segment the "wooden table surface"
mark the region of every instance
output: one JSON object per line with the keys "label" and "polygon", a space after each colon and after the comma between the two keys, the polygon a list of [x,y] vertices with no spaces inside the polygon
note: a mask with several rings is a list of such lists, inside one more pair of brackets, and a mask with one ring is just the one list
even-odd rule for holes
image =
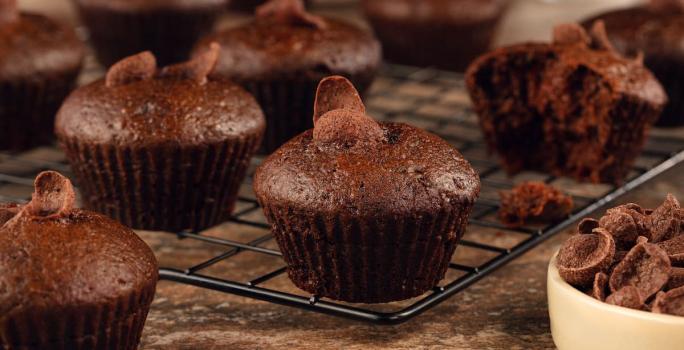
{"label": "wooden table surface", "polygon": [[[470,288],[406,324],[395,326],[376,326],[313,313],[169,282],[160,282],[144,333],[141,347],[145,349],[449,349],[539,349],[554,348],[550,333],[545,288],[546,269],[550,256],[568,236],[567,232],[551,239]],[[627,0],[596,1],[592,0],[561,0],[551,3],[535,0],[522,0],[517,2],[504,22],[498,42],[507,43],[529,38],[545,39],[553,22],[577,19],[601,7],[616,6],[633,1]],[[202,246],[179,242],[170,236],[157,233],[140,232],[144,239],[153,247],[162,263],[182,266],[201,261],[217,253]],[[622,198],[618,202],[634,201],[645,206],[657,206],[668,192],[684,198],[682,166],[679,166]],[[66,0],[20,0],[21,6],[75,22],[74,12]],[[279,261],[265,260],[255,254],[245,253],[237,260],[221,265],[222,273],[233,278],[244,278],[244,269],[232,268],[246,264],[265,271]],[[335,6],[323,6],[325,11],[359,20],[353,9]],[[273,282],[279,288],[293,288],[287,278],[283,277]],[[218,235],[230,231],[231,227],[224,226],[211,230]],[[684,130],[675,132],[684,135]]]}

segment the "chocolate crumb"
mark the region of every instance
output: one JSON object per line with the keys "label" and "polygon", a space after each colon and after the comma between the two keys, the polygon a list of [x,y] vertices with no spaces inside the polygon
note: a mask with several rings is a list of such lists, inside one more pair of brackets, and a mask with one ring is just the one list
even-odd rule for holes
{"label": "chocolate crumb", "polygon": [[525,182],[516,186],[511,190],[507,192],[500,192],[501,204],[498,214],[499,219],[507,226],[514,228],[522,226],[528,223],[547,223],[562,219],[568,216],[571,212],[573,208],[573,202],[572,198],[550,185],[540,182]]}

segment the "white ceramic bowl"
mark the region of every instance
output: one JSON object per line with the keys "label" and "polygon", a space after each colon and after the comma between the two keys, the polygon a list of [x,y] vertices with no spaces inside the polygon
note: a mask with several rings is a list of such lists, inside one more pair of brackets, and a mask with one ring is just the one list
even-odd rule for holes
{"label": "white ceramic bowl", "polygon": [[684,350],[684,317],[650,313],[606,304],[586,295],[564,281],[560,276],[556,267],[556,253],[551,260],[548,270],[547,283],[548,303],[553,340],[559,350]]}

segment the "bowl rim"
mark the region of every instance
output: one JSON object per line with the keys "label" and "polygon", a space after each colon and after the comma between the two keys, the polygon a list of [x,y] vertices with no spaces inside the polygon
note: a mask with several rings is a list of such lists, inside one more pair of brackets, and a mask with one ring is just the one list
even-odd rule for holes
{"label": "bowl rim", "polygon": [[651,322],[655,321],[665,323],[684,326],[684,316],[678,316],[674,315],[653,313],[649,311],[637,310],[609,304],[598,300],[582,292],[562,279],[558,271],[556,264],[557,255],[559,251],[555,251],[549,263],[547,281],[547,293],[552,284],[554,284],[567,295],[577,299],[577,301],[604,312],[616,314],[622,316]]}

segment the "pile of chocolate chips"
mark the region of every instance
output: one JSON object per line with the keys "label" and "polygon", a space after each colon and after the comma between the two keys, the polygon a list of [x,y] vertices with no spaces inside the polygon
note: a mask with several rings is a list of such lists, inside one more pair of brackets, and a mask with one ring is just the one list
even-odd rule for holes
{"label": "pile of chocolate chips", "polygon": [[584,219],[578,224],[578,233],[563,244],[557,258],[557,267],[562,278],[567,282],[597,299],[613,305],[665,314],[684,316],[684,211],[675,197],[669,194],[663,204],[654,210],[644,209],[635,204],[627,204],[610,209],[606,213],[600,220]]}

